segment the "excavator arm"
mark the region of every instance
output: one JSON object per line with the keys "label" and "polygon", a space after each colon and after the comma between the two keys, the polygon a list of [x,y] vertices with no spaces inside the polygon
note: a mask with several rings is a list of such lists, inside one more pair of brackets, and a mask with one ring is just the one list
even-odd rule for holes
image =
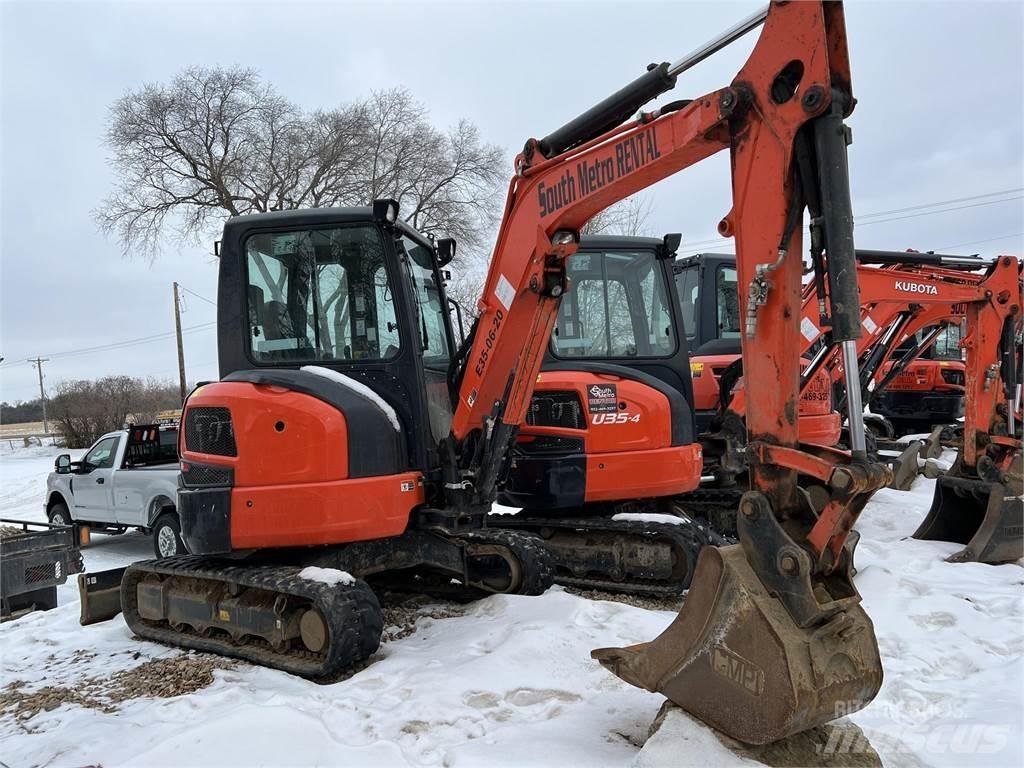
{"label": "excavator arm", "polygon": [[[797,424],[800,377],[802,286],[802,218],[805,207],[811,212],[811,252],[820,289],[829,293],[824,308],[833,340],[842,346],[848,388],[857,381],[856,341],[860,334],[860,310],[846,151],[849,135],[843,121],[853,107],[842,4],[827,3],[772,3],[757,47],[733,83],[739,101],[729,121],[733,180],[733,207],[719,224],[719,234],[735,238],[742,324],[741,341],[745,379],[766,384],[746,406],[750,490],[741,498],[737,523],[740,545],[703,549],[687,599],[675,622],[655,640],[626,648],[599,648],[591,654],[615,674],[633,684],[662,693],[695,716],[742,741],[762,744],[835,718],[841,701],[848,712],[868,704],[881,684],[881,667],[873,630],[851,578],[851,555],[843,544],[870,495],[890,481],[890,470],[865,458],[860,398],[850,397],[851,432],[861,434],[851,453],[798,444]],[[813,478],[824,492],[824,503],[813,502],[797,483],[798,474]]]}
{"label": "excavator arm", "polygon": [[[739,281],[750,286],[744,354],[749,374],[782,381],[747,420],[752,435],[770,436],[770,443],[795,447],[799,373],[797,325],[788,321],[799,313],[800,286],[801,214],[809,200],[825,212],[819,230],[830,237],[829,284],[831,292],[856,307],[857,298],[850,224],[844,117],[854,108],[841,3],[778,3],[748,17],[717,39],[674,64],[663,63],[544,139],[530,141],[517,159],[498,239],[478,306],[480,314],[458,383],[450,440],[452,453],[460,456],[458,473],[445,478],[457,504],[476,506],[487,504],[526,410],[565,284],[565,260],[574,252],[580,228],[598,211],[725,148],[732,149],[733,208],[718,225],[722,235],[737,237]],[[762,22],[765,26],[749,59],[730,86],[694,99],[673,102],[622,125],[623,120],[646,102],[672,88],[679,74]],[[755,468],[778,507],[795,505],[796,471]],[[839,319],[843,334],[855,337],[859,324]]]}

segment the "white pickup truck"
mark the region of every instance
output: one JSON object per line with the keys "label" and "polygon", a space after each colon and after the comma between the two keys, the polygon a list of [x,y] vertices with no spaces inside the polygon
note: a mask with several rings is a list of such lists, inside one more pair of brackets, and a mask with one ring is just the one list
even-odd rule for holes
{"label": "white pickup truck", "polygon": [[48,475],[45,508],[50,523],[59,525],[76,523],[97,531],[117,534],[135,528],[152,535],[156,556],[163,557],[185,553],[176,506],[179,470],[177,459],[177,429],[151,425],[138,425],[103,435],[89,449],[80,461],[72,462],[69,454],[62,454],[55,460],[55,471]]}

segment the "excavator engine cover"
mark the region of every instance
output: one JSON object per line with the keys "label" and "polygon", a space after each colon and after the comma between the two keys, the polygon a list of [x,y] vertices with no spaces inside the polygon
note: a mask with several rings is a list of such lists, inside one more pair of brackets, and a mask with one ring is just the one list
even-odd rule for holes
{"label": "excavator engine cover", "polygon": [[1016,490],[1001,482],[947,475],[938,477],[932,504],[928,514],[912,537],[917,539],[947,541],[965,545],[964,549],[947,558],[949,562],[977,562],[993,564],[1011,562],[1024,557],[1024,503],[1020,496],[1020,482],[1015,482]]}
{"label": "excavator engine cover", "polygon": [[752,744],[765,744],[863,708],[875,696],[882,683],[882,669],[872,622],[856,601],[820,622],[800,627],[780,601],[769,593],[750,565],[740,544],[720,548],[706,547],[702,550],[688,597],[675,621],[654,641],[623,648],[594,649],[592,656],[621,679],[654,692],[660,692],[688,712],[733,738]]}

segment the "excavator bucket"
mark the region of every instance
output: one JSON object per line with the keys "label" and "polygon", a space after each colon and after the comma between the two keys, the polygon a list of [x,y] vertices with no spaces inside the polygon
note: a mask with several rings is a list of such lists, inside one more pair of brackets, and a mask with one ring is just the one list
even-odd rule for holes
{"label": "excavator bucket", "polygon": [[768,592],[748,562],[741,545],[703,548],[688,597],[675,621],[654,641],[623,648],[605,648],[592,651],[592,657],[623,680],[653,692],[660,692],[689,713],[737,740],[755,745],[768,743],[856,711],[871,701],[882,683],[882,669],[872,624],[864,610],[856,603],[813,626],[799,627],[782,603]]}
{"label": "excavator bucket", "polygon": [[930,511],[913,536],[917,539],[947,541],[965,545],[964,549],[946,559],[950,562],[978,562],[994,564],[1011,562],[1024,557],[1024,501],[1021,500],[1019,482],[1016,490],[1003,483],[946,475],[938,477]]}

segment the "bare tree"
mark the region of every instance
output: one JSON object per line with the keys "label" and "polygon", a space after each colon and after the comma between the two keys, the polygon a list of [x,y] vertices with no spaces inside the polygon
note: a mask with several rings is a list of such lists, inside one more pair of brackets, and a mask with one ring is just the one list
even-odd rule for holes
{"label": "bare tree", "polygon": [[184,70],[168,84],[150,84],[126,94],[111,106],[107,134],[117,181],[113,191],[94,214],[102,230],[117,235],[125,250],[153,254],[170,224],[176,225],[180,238],[195,238],[206,234],[226,216],[305,207],[366,204],[374,198],[393,197],[400,203],[402,215],[421,231],[455,236],[468,252],[480,247],[491,230],[499,203],[504,161],[499,147],[485,143],[474,125],[464,120],[446,132],[431,124],[427,109],[402,88],[376,92],[367,99],[307,113],[265,84],[253,69],[191,68]]}
{"label": "bare tree", "polygon": [[159,411],[181,407],[178,384],[152,379],[144,380],[123,376],[109,376],[93,381],[85,380],[63,381],[57,385],[56,394],[50,401],[50,406],[68,448],[84,448],[90,445],[104,433],[120,429],[129,421],[136,423],[151,423]]}
{"label": "bare tree", "polygon": [[641,195],[634,195],[601,211],[589,220],[584,226],[582,232],[591,235],[603,234],[612,235],[643,236],[651,234],[647,223],[653,211],[653,204],[649,197]]}

